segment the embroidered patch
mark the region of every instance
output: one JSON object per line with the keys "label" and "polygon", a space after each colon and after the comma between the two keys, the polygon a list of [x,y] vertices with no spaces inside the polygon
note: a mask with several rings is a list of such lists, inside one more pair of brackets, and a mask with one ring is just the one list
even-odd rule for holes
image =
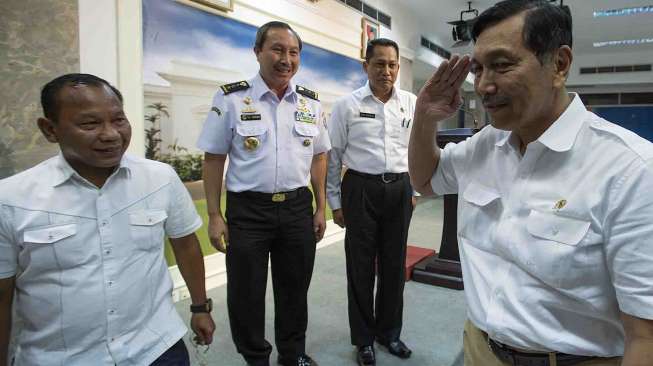
{"label": "embroidered patch", "polygon": [[241,121],[246,121],[261,120],[261,115],[259,114],[241,114]]}
{"label": "embroidered patch", "polygon": [[308,112],[296,111],[295,114],[295,120],[300,122],[314,124],[316,123],[317,119],[316,115],[312,113]]}
{"label": "embroidered patch", "polygon": [[225,95],[238,91],[247,89],[250,87],[247,81],[241,81],[237,82],[223,85],[220,87],[223,92],[224,96]]}
{"label": "embroidered patch", "polygon": [[360,115],[359,116],[363,118],[375,118],[375,114],[374,113],[370,113],[360,112]]}

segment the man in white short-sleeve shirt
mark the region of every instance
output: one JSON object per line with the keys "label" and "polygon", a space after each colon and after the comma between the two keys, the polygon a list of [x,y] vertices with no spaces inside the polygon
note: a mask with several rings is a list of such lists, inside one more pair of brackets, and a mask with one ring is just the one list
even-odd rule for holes
{"label": "man in white short-sleeve shirt", "polygon": [[[317,364],[305,351],[308,321],[307,296],[315,259],[316,243],[322,239],[326,227],[325,206],[326,152],[331,149],[318,93],[294,83],[292,79],[299,68],[302,42],[299,36],[287,23],[271,21],[258,28],[253,51],[261,68],[252,79],[222,85],[215,95],[197,144],[206,153],[203,174],[209,220],[208,235],[215,248],[226,253],[227,279],[227,300],[232,337],[238,351],[251,366],[268,366],[272,347],[265,337],[265,298],[269,262],[271,270],[275,302],[275,341],[278,353],[278,363],[284,366],[313,366]],[[220,209],[223,175],[227,157],[229,162],[226,174],[226,219]],[[315,211],[311,205],[315,198]]]}
{"label": "man in white short-sleeve shirt", "polygon": [[[479,16],[472,31],[475,42],[473,58],[455,56],[441,65],[419,95],[409,153],[410,172],[415,189],[424,194],[458,194],[458,234],[469,320],[464,329],[465,365],[564,365],[653,365],[653,175],[653,144],[587,111],[578,95],[566,92],[565,83],[573,60],[570,10],[547,1],[510,0],[497,3]],[[470,67],[475,76],[475,88],[493,123],[462,143],[448,145],[441,151],[432,144],[437,122],[454,113],[460,102],[458,91]]]}
{"label": "man in white short-sleeve shirt", "polygon": [[88,74],[68,74],[54,79],[42,89],[44,116],[37,123],[47,140],[59,144],[62,153],[0,182],[0,365],[6,365],[11,321],[12,299],[15,292],[15,311],[21,326],[16,337],[15,364],[23,365],[188,365],[188,355],[182,339],[187,330],[172,302],[172,285],[164,255],[164,235],[168,235],[181,273],[188,286],[193,303],[191,325],[199,343],[211,344],[214,326],[205,292],[203,259],[195,233],[202,223],[187,191],[173,170],[165,164],[123,154],[131,138],[131,127],[124,114],[120,92],[101,79]]}

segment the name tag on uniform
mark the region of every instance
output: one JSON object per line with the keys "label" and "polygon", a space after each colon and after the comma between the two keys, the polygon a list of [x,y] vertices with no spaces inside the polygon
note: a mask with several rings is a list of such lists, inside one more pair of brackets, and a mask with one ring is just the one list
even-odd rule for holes
{"label": "name tag on uniform", "polygon": [[261,115],[259,114],[241,114],[241,119],[242,121],[246,121],[261,120]]}
{"label": "name tag on uniform", "polygon": [[373,113],[360,112],[360,117],[365,118],[375,118],[375,114]]}
{"label": "name tag on uniform", "polygon": [[300,111],[296,111],[295,114],[295,120],[300,122],[314,124],[316,123],[317,119],[315,114],[308,112]]}

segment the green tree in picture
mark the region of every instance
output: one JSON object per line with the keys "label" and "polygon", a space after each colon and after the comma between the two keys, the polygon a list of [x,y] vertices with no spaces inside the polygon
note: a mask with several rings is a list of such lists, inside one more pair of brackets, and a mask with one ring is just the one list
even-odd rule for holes
{"label": "green tree in picture", "polygon": [[160,130],[157,126],[163,116],[170,117],[166,105],[160,102],[154,102],[146,107],[155,111],[145,115],[145,120],[151,124],[145,130],[146,143],[145,158],[155,160],[159,158],[161,140],[160,135]]}

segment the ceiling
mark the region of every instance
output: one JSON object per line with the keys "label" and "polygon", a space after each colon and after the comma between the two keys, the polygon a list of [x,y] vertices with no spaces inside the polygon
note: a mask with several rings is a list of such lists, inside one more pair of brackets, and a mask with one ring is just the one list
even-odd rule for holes
{"label": "ceiling", "polygon": [[[563,0],[571,9],[573,21],[574,50],[575,58],[580,55],[611,54],[622,54],[628,52],[643,52],[650,53],[653,61],[653,43],[637,45],[611,46],[597,48],[593,46],[593,42],[649,38],[653,38],[653,13],[647,13],[628,16],[618,16],[594,18],[593,11],[627,8],[631,7],[653,5],[653,0]],[[449,47],[454,43],[451,33],[452,27],[446,22],[460,19],[460,11],[469,9],[467,0],[400,0],[419,24],[423,36],[455,53],[472,53],[472,45],[453,48]],[[416,59],[413,65],[413,73],[415,80],[425,80],[433,73],[433,66]],[[473,0],[471,6],[481,12],[494,4],[497,0]],[[464,14],[463,17],[466,21],[474,16],[469,14]]]}
{"label": "ceiling", "polygon": [[[641,45],[616,46],[597,48],[593,47],[594,42],[604,41],[649,38],[653,38],[653,13],[647,13],[628,16],[618,16],[594,18],[593,12],[599,10],[617,9],[631,7],[653,5],[653,0],[563,0],[565,5],[570,7],[573,19],[574,43],[574,52],[588,54],[596,53],[653,51],[653,43]],[[460,19],[460,11],[468,9],[467,0],[400,0],[414,16],[423,31],[423,35],[435,42],[439,40],[450,43],[442,45],[448,48],[453,42],[451,35],[451,26],[445,22]],[[481,12],[497,2],[494,0],[473,0],[471,6]],[[471,47],[454,49],[457,52],[471,51]],[[463,19],[471,19],[471,15],[465,14]]]}

